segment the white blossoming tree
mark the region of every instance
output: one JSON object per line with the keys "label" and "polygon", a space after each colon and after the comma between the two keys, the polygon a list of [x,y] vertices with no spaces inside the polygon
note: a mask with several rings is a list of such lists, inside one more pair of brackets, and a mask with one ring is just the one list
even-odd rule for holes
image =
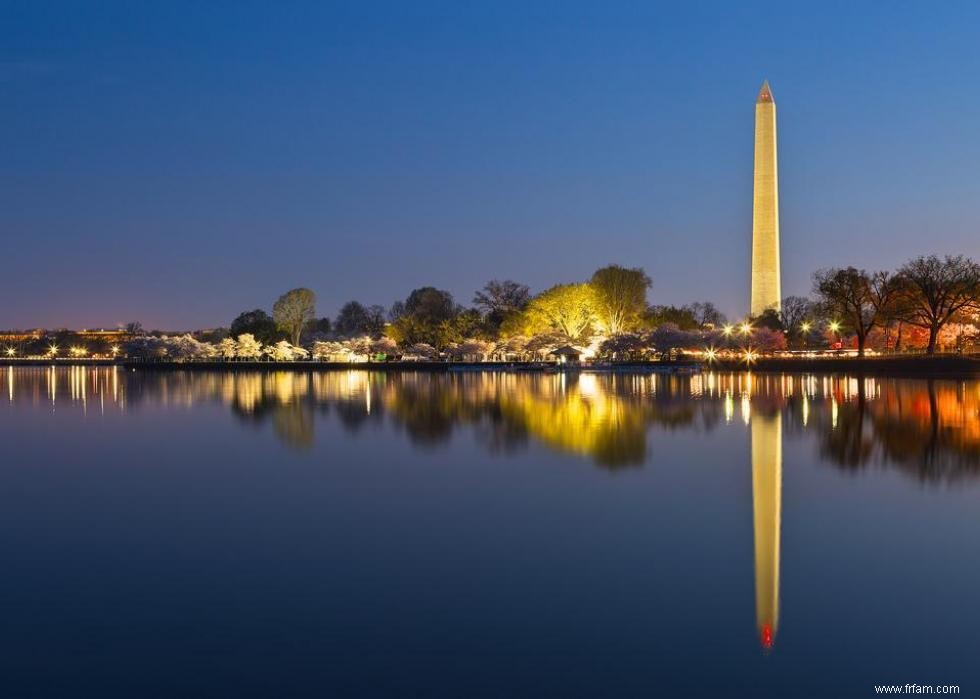
{"label": "white blossoming tree", "polygon": [[237,341],[237,349],[236,356],[245,359],[259,359],[262,355],[262,345],[251,333],[246,333],[238,336]]}
{"label": "white blossoming tree", "polygon": [[312,355],[316,359],[323,361],[348,361],[349,352],[340,342],[319,340],[314,343]]}
{"label": "white blossoming tree", "polygon": [[529,338],[522,335],[514,335],[497,345],[496,351],[500,357],[505,360],[517,359],[518,360],[523,359],[527,354],[527,346]]}
{"label": "white blossoming tree", "polygon": [[268,346],[264,348],[263,352],[275,361],[292,361],[300,359],[304,359],[309,356],[309,352],[301,347],[295,346],[284,339],[274,345]]}
{"label": "white blossoming tree", "polygon": [[393,340],[387,337],[382,337],[377,340],[373,341],[370,346],[370,353],[373,355],[384,355],[388,357],[397,354],[398,348],[397,343]]}
{"label": "white blossoming tree", "polygon": [[143,335],[135,338],[127,343],[126,350],[127,355],[147,359],[158,359],[167,357],[170,349],[169,344],[166,337]]}
{"label": "white blossoming tree", "polygon": [[223,359],[232,359],[237,356],[238,346],[237,342],[232,337],[226,337],[218,343],[217,351]]}
{"label": "white blossoming tree", "polygon": [[373,342],[369,336],[361,336],[363,337],[354,338],[344,341],[343,344],[350,354],[356,357],[367,357],[371,352]]}
{"label": "white blossoming tree", "polygon": [[219,355],[218,347],[214,344],[209,342],[200,342],[200,352],[199,357],[204,359],[211,360],[216,359]]}
{"label": "white blossoming tree", "polygon": [[471,338],[460,343],[456,349],[459,358],[468,361],[484,361],[489,353],[493,351],[494,345],[478,339]]}
{"label": "white blossoming tree", "polygon": [[426,343],[417,343],[412,345],[406,350],[406,354],[415,357],[421,358],[427,360],[432,360],[438,356],[438,351],[433,346]]}
{"label": "white blossoming tree", "polygon": [[208,343],[204,343],[198,340],[188,333],[177,337],[164,338],[168,347],[168,356],[178,360],[202,358],[208,355]]}

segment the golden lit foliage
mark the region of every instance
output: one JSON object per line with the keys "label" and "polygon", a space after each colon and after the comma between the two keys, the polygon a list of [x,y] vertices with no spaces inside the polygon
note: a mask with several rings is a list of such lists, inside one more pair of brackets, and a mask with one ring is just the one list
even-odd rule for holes
{"label": "golden lit foliage", "polygon": [[536,335],[551,332],[559,332],[573,340],[585,337],[591,334],[596,318],[596,300],[594,291],[588,283],[564,284],[554,286],[534,298],[521,316],[515,318],[513,323],[505,323],[508,334]]}
{"label": "golden lit foliage", "polygon": [[593,292],[594,306],[597,321],[607,335],[613,335],[637,329],[640,325],[642,316],[647,307],[646,294],[652,283],[649,277],[642,268],[626,268],[619,265],[609,265],[596,271],[589,282]]}

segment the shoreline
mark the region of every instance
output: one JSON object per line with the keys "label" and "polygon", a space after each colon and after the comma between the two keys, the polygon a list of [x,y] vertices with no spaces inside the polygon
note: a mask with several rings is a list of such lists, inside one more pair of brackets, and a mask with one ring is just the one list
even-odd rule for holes
{"label": "shoreline", "polygon": [[710,365],[714,370],[731,371],[751,371],[761,373],[848,374],[859,376],[886,376],[898,378],[961,378],[965,379],[980,378],[980,355],[907,355],[905,356],[793,358],[787,357],[761,357],[747,366],[744,361],[724,360],[714,362]]}
{"label": "shoreline", "polygon": [[117,366],[140,371],[190,371],[251,372],[298,371],[315,372],[352,371],[453,373],[486,371],[524,373],[600,373],[649,374],[653,373],[684,374],[706,371],[773,373],[839,374],[917,378],[980,378],[980,355],[911,356],[798,358],[782,357],[762,357],[748,364],[740,360],[719,360],[708,362],[687,360],[609,363],[595,366],[561,365],[554,362],[360,362],[356,363],[309,361],[276,362],[272,361],[144,361],[82,358],[48,359],[0,359],[0,367],[41,367],[64,366],[106,367]]}

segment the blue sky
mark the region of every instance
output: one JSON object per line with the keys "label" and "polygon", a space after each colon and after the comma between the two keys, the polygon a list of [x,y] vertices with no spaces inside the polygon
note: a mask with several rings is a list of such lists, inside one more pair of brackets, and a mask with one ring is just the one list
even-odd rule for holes
{"label": "blue sky", "polygon": [[3,245],[0,327],[91,327],[141,319],[145,326],[177,329],[226,325],[240,310],[270,306],[279,293],[302,284],[318,292],[320,314],[332,314],[348,299],[387,305],[423,284],[449,289],[463,303],[489,278],[514,278],[540,290],[555,283],[583,279],[608,262],[643,266],[655,280],[650,300],[659,304],[711,300],[733,317],[748,308],[754,99],[764,77],[770,80],[778,107],[783,295],[808,293],[813,269],[846,264],[887,269],[921,253],[961,253],[980,258],[980,50],[976,42],[980,6],[969,3],[654,3],[530,2],[164,3],[0,2],[0,223]]}

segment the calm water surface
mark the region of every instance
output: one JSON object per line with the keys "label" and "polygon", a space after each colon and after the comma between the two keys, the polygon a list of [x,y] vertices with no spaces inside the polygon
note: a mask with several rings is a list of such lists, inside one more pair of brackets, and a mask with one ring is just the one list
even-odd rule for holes
{"label": "calm water surface", "polygon": [[3,696],[270,696],[874,696],[874,684],[959,684],[964,696],[980,691],[980,383],[733,374],[690,377],[339,373],[139,373],[116,368],[0,368],[0,557],[0,661]]}

